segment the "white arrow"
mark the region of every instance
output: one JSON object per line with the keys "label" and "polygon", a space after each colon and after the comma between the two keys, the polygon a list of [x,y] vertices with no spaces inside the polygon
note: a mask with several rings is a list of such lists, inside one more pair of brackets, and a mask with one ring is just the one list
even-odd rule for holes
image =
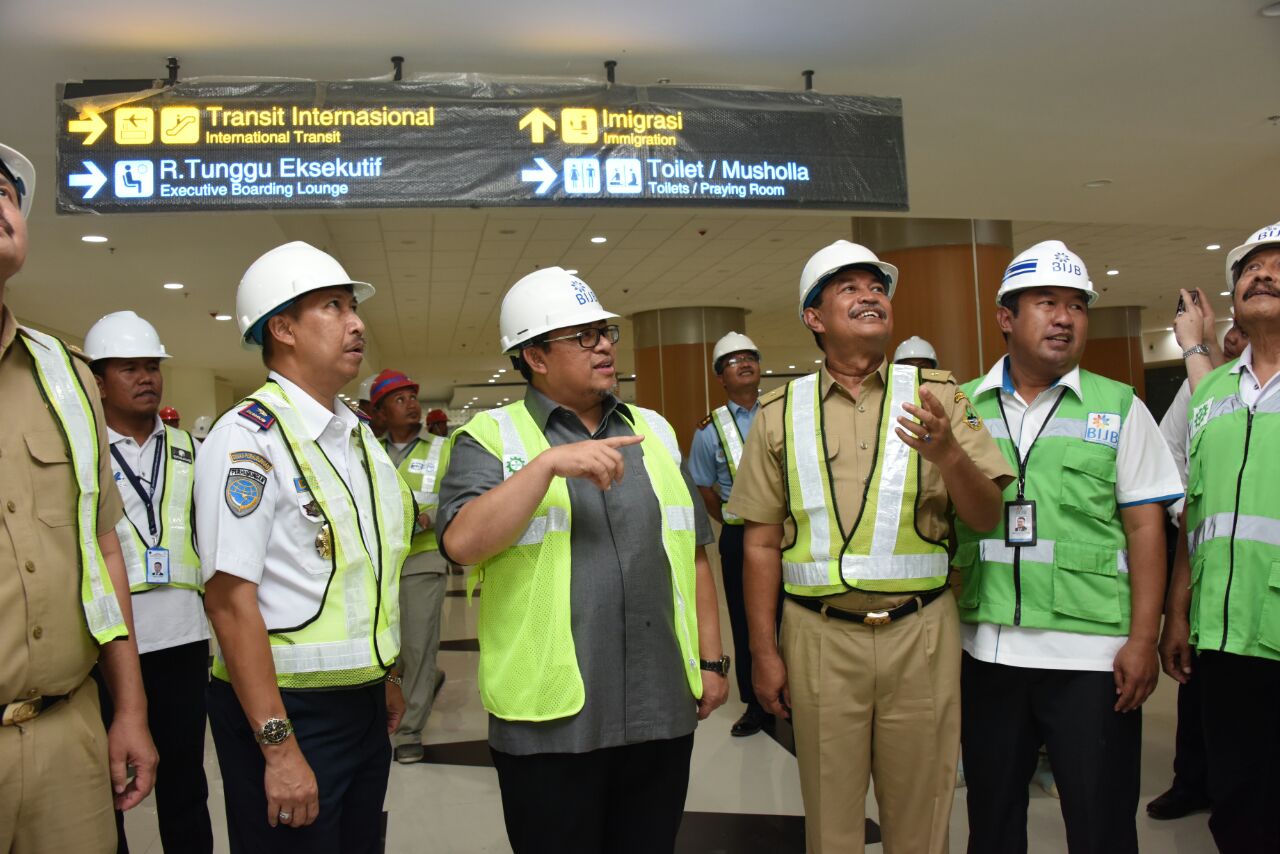
{"label": "white arrow", "polygon": [[525,182],[541,182],[535,190],[536,196],[545,194],[558,177],[558,173],[544,158],[536,157],[534,161],[538,169],[523,169],[521,173],[521,180]]}
{"label": "white arrow", "polygon": [[68,176],[69,186],[86,188],[82,199],[87,200],[94,198],[107,181],[107,177],[94,162],[85,160],[83,165],[87,172]]}

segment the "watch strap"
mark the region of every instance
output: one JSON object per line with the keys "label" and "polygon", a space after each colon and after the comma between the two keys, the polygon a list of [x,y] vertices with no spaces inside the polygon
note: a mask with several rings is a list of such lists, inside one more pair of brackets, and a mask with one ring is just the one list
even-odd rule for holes
{"label": "watch strap", "polygon": [[1210,356],[1210,349],[1203,343],[1188,348],[1182,352],[1182,357],[1184,360],[1193,355],[1202,354],[1200,355]]}
{"label": "watch strap", "polygon": [[700,669],[711,672],[724,676],[728,675],[730,659],[728,655],[723,655],[718,659],[712,660],[700,659]]}

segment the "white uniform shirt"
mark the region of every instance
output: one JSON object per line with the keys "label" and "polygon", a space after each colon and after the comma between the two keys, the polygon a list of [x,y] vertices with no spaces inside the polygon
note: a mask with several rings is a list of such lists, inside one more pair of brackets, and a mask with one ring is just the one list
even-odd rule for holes
{"label": "white uniform shirt", "polygon": [[1236,364],[1231,369],[1231,373],[1237,373],[1240,377],[1239,392],[1242,402],[1251,409],[1255,409],[1261,402],[1275,394],[1280,388],[1280,372],[1272,376],[1265,385],[1261,384],[1252,368],[1252,345],[1250,344],[1243,351]]}
{"label": "white uniform shirt", "polygon": [[[963,649],[971,655],[985,662],[1032,668],[1097,671],[1112,671],[1115,655],[1128,638],[983,623],[962,626]],[[1117,450],[1116,500],[1119,507],[1177,500],[1183,494],[1179,472],[1155,422],[1145,404],[1136,396],[1122,427]],[[1079,368],[1074,369],[1028,404],[1013,390],[1012,381],[1005,378],[1006,360],[1002,358],[988,373],[976,389],[974,397],[992,388],[998,388],[1011,437],[1017,437],[1018,450],[1024,458],[1061,394],[1073,394],[1082,399]]]}
{"label": "white uniform shirt", "polygon": [[[209,631],[201,597],[195,590],[161,586],[148,591],[131,595],[138,652],[142,654],[209,639]],[[154,430],[141,447],[133,437],[123,435],[108,427],[108,442],[118,451],[145,489],[149,489],[155,453],[164,444],[164,425],[157,416]],[[126,515],[148,547],[155,546],[160,536],[151,537],[144,501],[123,474],[118,460],[112,453],[111,462],[116,484],[122,499]],[[153,509],[157,525],[162,524],[162,501],[166,460],[161,459],[154,487]],[[190,464],[175,460],[174,465]]]}
{"label": "white uniform shirt", "polygon": [[[1187,464],[1187,438],[1189,407],[1191,396],[1189,381],[1184,379],[1159,424],[1160,431],[1179,469],[1179,472],[1185,492]],[[1185,501],[1182,498],[1167,507],[1171,521],[1176,525]]]}
{"label": "white uniform shirt", "polygon": [[[220,417],[201,447],[196,470],[196,523],[205,580],[220,571],[258,584],[258,603],[268,630],[293,628],[318,614],[332,570],[331,559],[320,555],[315,543],[324,521],[318,510],[306,511],[314,496],[302,486],[301,477],[278,424],[267,430],[241,414],[239,406]],[[337,398],[326,408],[285,377],[273,372],[269,376],[285,390],[305,425],[308,438],[316,441],[353,494],[366,545],[375,556],[377,544],[370,487],[353,431],[359,423],[357,416]],[[242,468],[266,477],[258,501],[247,511],[234,512],[226,494],[230,469]]]}

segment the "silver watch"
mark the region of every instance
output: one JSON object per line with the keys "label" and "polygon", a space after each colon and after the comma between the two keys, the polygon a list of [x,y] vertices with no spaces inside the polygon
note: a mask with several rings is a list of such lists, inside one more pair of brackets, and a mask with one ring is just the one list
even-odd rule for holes
{"label": "silver watch", "polygon": [[290,720],[278,718],[270,718],[264,722],[263,726],[254,733],[255,739],[260,745],[279,745],[292,735],[294,731]]}
{"label": "silver watch", "polygon": [[1183,351],[1182,356],[1184,360],[1193,355],[1199,354],[1204,355],[1207,357],[1210,356],[1210,350],[1204,343],[1193,346]]}

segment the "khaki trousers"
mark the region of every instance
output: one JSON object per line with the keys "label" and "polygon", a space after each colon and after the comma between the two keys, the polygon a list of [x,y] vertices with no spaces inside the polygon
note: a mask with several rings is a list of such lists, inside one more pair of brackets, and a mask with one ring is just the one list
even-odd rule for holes
{"label": "khaki trousers", "polygon": [[437,658],[440,642],[441,614],[447,586],[446,564],[437,550],[412,556],[409,560],[440,567],[440,572],[415,572],[400,578],[401,657],[403,681],[402,689],[406,704],[406,710],[399,726],[392,736],[392,745],[419,744],[435,698],[435,685],[438,671]]}
{"label": "khaki trousers", "polygon": [[68,699],[56,704],[37,718],[20,726],[0,727],[0,851],[9,854],[54,854],[58,852],[81,854],[114,854],[117,841],[107,754],[107,738],[102,723],[95,684],[89,678]]}
{"label": "khaki trousers", "polygon": [[953,595],[947,592],[918,612],[878,628],[824,616],[786,601],[781,632],[781,650],[787,669],[806,823],[807,854],[858,854],[865,849],[865,806],[869,777],[874,779],[885,853],[890,854],[944,854],[948,849],[948,828],[954,795],[960,731],[959,676],[961,653],[958,616]]}

